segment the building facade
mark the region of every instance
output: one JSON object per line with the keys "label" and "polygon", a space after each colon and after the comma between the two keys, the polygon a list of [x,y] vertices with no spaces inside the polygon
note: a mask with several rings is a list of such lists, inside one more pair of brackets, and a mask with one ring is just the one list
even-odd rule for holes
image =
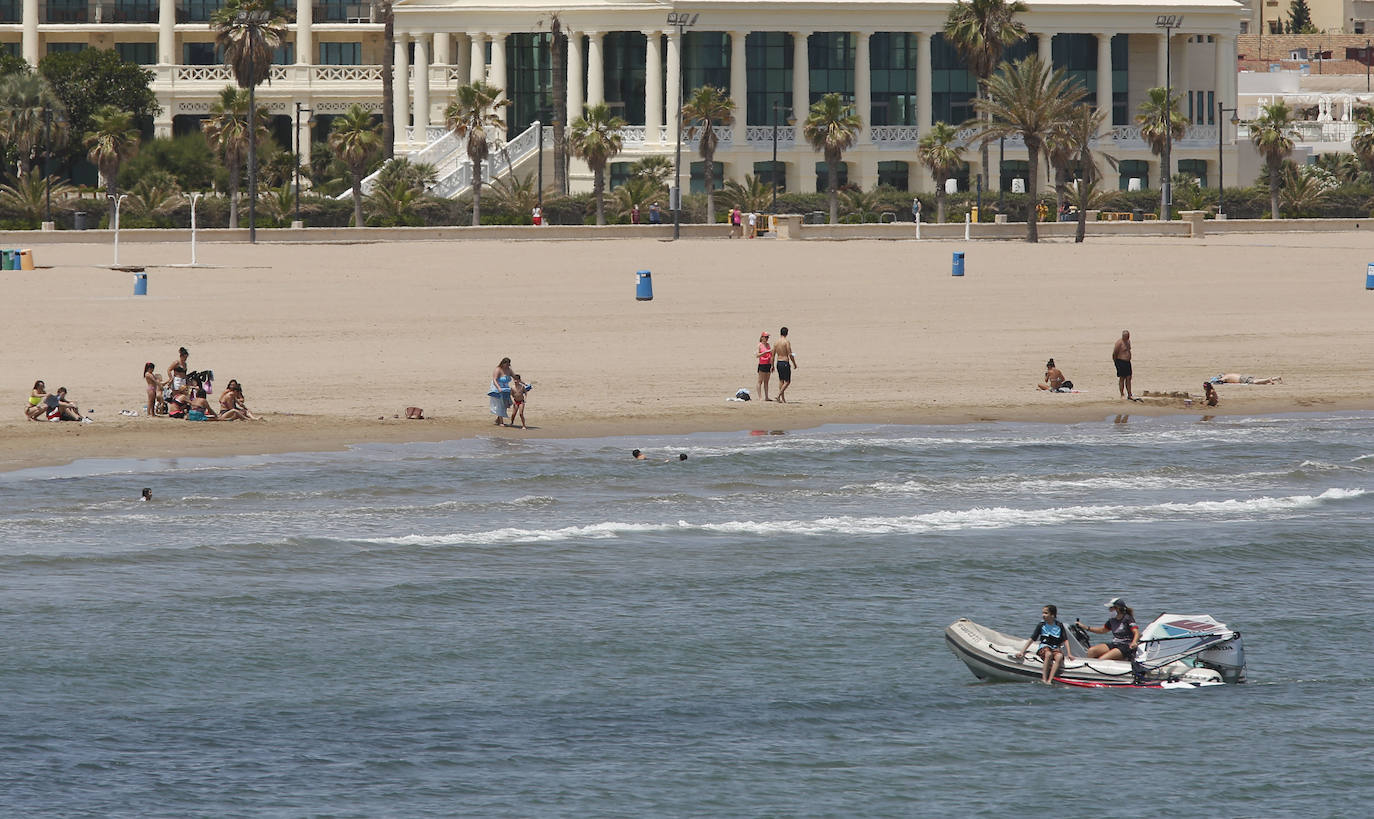
{"label": "building facade", "polygon": [[[879,183],[913,191],[931,185],[915,156],[916,141],[935,120],[960,125],[973,115],[974,80],[941,32],[952,3],[932,0],[891,0],[782,3],[727,0],[671,5],[651,0],[511,0],[501,3],[460,0],[398,0],[394,7],[394,111],[399,151],[421,152],[425,160],[441,159],[453,147],[442,126],[442,113],[457,86],[480,77],[507,91],[507,136],[514,145],[534,122],[550,123],[554,106],[548,30],[556,16],[567,38],[568,109],[604,102],[629,123],[611,178],[642,156],[671,154],[679,138],[678,99],[706,82],[725,90],[736,104],[735,124],[721,128],[717,156],[725,178],[776,180],[787,190],[812,191],[825,182],[820,157],[802,141],[798,124],[810,104],[832,91],[852,102],[864,125],[855,148],[845,154],[844,181],[869,188]],[[1030,33],[1007,57],[1034,53],[1081,81],[1089,102],[1112,110],[1100,148],[1119,161],[1119,185],[1157,186],[1162,168],[1141,138],[1133,119],[1148,90],[1169,80],[1193,125],[1172,151],[1175,169],[1215,186],[1219,145],[1233,154],[1234,129],[1216,111],[1236,107],[1236,37],[1249,12],[1235,0],[1176,0],[1159,3],[1029,0],[1030,11],[1019,17]],[[164,109],[154,124],[158,136],[194,128],[231,76],[215,52],[209,19],[220,0],[14,0],[0,7],[0,43],[33,63],[50,51],[86,47],[113,48],[156,71],[155,90]],[[322,122],[355,102],[381,111],[384,38],[375,9],[365,4],[295,0],[295,20],[258,99],[276,116],[277,134],[291,141],[297,103]],[[1012,188],[1031,160],[1016,140],[992,147],[989,189]],[[967,188],[979,172],[977,151],[970,148],[959,186]],[[574,186],[590,186],[585,168],[573,167]],[[1159,15],[1173,15],[1180,25],[1161,29]],[[1234,162],[1226,162],[1227,184],[1235,184]],[[700,185],[699,160],[689,172]],[[684,188],[689,173],[684,150]]]}

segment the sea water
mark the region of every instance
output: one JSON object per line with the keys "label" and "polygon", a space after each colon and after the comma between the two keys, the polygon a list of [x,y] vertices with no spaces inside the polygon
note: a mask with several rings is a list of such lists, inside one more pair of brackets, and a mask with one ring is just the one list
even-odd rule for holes
{"label": "sea water", "polygon": [[[594,440],[525,440],[515,431],[463,442],[355,447],[347,452],[141,461],[90,461],[0,475],[0,615],[6,652],[0,663],[0,814],[67,816],[1367,816],[1374,809],[1371,517],[1374,513],[1374,414],[1241,418],[1115,418],[1075,425],[878,426]],[[943,628],[962,616],[1007,632],[1030,634],[1043,603],[1099,626],[1118,594],[1146,621],[1160,613],[1209,613],[1245,634],[1249,683],[1194,691],[1103,691],[978,682],[944,645]]]}

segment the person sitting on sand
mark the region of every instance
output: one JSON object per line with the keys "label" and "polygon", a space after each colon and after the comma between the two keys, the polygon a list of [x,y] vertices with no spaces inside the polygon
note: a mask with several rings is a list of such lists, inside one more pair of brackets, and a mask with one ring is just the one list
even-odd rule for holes
{"label": "person sitting on sand", "polygon": [[75,403],[68,400],[68,393],[66,387],[59,387],[56,393],[45,398],[44,403],[47,420],[56,420],[80,422],[88,421],[83,417],[79,408]]}
{"label": "person sitting on sand", "polygon": [[221,393],[219,400],[221,409],[219,415],[219,420],[263,420],[251,413],[244,402],[242,387],[236,379],[230,379],[227,386]]}
{"label": "person sitting on sand", "polygon": [[1068,389],[1072,389],[1072,383],[1067,380],[1061,370],[1058,369],[1053,358],[1051,358],[1047,361],[1044,382],[1037,385],[1037,389],[1056,392],[1067,386]]}
{"label": "person sitting on sand", "polygon": [[1210,380],[1212,384],[1245,384],[1262,385],[1279,384],[1283,383],[1281,377],[1258,378],[1251,375],[1244,375],[1236,373],[1223,373],[1212,377]]}
{"label": "person sitting on sand", "polygon": [[1018,662],[1024,658],[1027,650],[1033,642],[1040,641],[1036,653],[1042,659],[1042,682],[1049,684],[1062,666],[1065,659],[1073,659],[1068,629],[1057,620],[1057,606],[1047,605],[1042,608],[1042,622],[1038,624],[1031,636],[1021,650],[1014,657]]}
{"label": "person sitting on sand", "polygon": [[25,408],[25,415],[31,420],[43,420],[47,408],[45,402],[47,395],[45,383],[41,380],[37,380],[34,384],[30,395],[28,404]]}
{"label": "person sitting on sand", "polygon": [[186,416],[187,421],[217,421],[218,417],[208,402],[205,390],[200,387],[196,387],[190,400],[190,404]]}
{"label": "person sitting on sand", "polygon": [[1219,400],[1219,396],[1211,382],[1203,382],[1205,404],[1210,407],[1214,407],[1218,405]]}

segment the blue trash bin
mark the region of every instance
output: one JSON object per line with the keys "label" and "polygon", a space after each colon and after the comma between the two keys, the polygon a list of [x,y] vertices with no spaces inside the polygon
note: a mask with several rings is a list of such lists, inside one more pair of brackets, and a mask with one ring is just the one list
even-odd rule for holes
{"label": "blue trash bin", "polygon": [[1368,263],[1367,267],[1366,290],[1374,290],[1374,263]]}
{"label": "blue trash bin", "polygon": [[639,270],[636,275],[636,300],[647,301],[653,299],[651,272],[647,270]]}
{"label": "blue trash bin", "polygon": [[952,276],[959,277],[964,277],[965,255],[962,251],[953,252],[952,269]]}
{"label": "blue trash bin", "polygon": [[139,296],[147,295],[147,274],[144,272],[137,272],[133,274],[135,278],[134,285],[134,295]]}

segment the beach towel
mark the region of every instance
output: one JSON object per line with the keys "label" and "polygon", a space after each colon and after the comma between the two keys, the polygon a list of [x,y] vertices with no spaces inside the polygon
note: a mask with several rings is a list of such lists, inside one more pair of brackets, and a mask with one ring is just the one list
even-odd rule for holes
{"label": "beach towel", "polygon": [[511,395],[509,390],[501,390],[493,380],[488,393],[490,406],[490,411],[491,415],[506,416],[511,405]]}

